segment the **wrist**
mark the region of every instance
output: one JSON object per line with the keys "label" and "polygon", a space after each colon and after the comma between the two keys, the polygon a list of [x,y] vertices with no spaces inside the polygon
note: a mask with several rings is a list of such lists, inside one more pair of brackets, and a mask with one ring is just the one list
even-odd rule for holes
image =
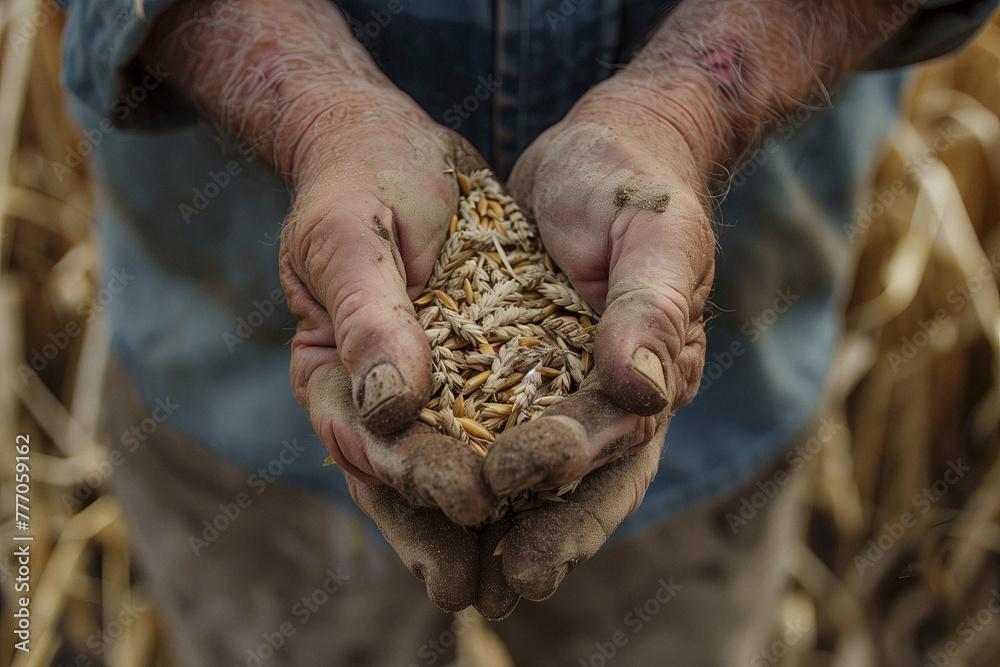
{"label": "wrist", "polygon": [[157,64],[170,73],[178,94],[189,98],[210,119],[232,129],[283,176],[293,182],[302,170],[310,136],[347,128],[349,120],[369,107],[373,98],[396,90],[353,36],[344,18],[331,3],[314,0],[209,0],[182,0],[159,19],[138,58],[146,64]]}
{"label": "wrist", "polygon": [[725,149],[721,137],[727,130],[728,119],[702,95],[690,90],[651,87],[639,77],[623,74],[603,82],[587,93],[566,117],[568,122],[590,122],[610,128],[616,136],[626,136],[638,147],[655,154],[663,163],[669,163],[678,176],[703,193],[715,176],[719,157]]}
{"label": "wrist", "polygon": [[649,43],[611,79],[629,105],[647,107],[651,115],[661,117],[686,138],[701,171],[716,179],[738,167],[738,161],[773,125],[802,106],[821,107],[830,105],[828,88],[838,83],[885,40],[875,27],[877,19],[890,11],[888,0],[828,0],[812,2],[789,2],[785,0],[692,0],[679,5],[655,32]]}

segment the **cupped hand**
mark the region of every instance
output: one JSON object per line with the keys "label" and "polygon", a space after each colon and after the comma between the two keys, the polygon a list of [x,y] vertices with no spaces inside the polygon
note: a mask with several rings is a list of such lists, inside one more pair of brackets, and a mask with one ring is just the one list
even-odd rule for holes
{"label": "cupped hand", "polygon": [[612,80],[590,91],[562,121],[541,135],[517,162],[508,185],[511,193],[538,224],[546,248],[587,302],[603,316],[595,332],[594,368],[581,389],[550,408],[537,419],[500,435],[485,458],[484,473],[490,489],[500,498],[526,490],[551,489],[582,478],[581,486],[561,503],[552,502],[514,526],[503,542],[501,562],[493,564],[513,593],[537,601],[551,596],[567,572],[594,555],[625,517],[637,508],[657,469],[664,434],[674,410],[692,400],[697,390],[705,355],[704,311],[713,275],[715,240],[706,206],[707,178],[700,175],[686,139],[669,121],[614,84]]}
{"label": "cupped hand", "polygon": [[[443,607],[457,610],[470,604],[476,589],[477,554],[473,543],[456,524],[478,524],[490,511],[493,497],[482,480],[482,458],[466,446],[414,420],[431,392],[431,356],[427,338],[416,318],[412,300],[427,281],[460,196],[455,177],[445,171],[452,167],[466,172],[486,166],[474,149],[456,134],[435,124],[408,97],[391,88],[374,87],[323,112],[337,120],[320,124],[326,131],[304,128],[294,163],[303,167],[288,178],[294,187],[294,203],[281,237],[280,274],[292,312],[300,321],[291,345],[291,381],[296,398],[307,409],[316,433],[346,473],[356,501],[377,523],[408,566],[427,582],[431,597]],[[448,554],[449,572],[415,554],[411,541],[424,543],[438,535],[431,551]],[[427,510],[401,515],[387,497]],[[411,524],[420,516],[421,536],[401,525],[401,517]]]}

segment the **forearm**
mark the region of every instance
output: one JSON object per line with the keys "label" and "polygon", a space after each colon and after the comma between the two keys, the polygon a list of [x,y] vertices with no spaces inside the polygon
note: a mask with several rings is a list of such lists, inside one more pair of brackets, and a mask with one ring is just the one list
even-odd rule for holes
{"label": "forearm", "polygon": [[350,31],[347,23],[334,4],[320,0],[182,0],[158,21],[139,58],[149,64],[156,63],[171,74],[171,81],[208,116],[232,128],[292,183],[306,161],[318,158],[310,150],[325,133],[335,131],[348,117],[365,112],[374,93],[394,90]]}
{"label": "forearm", "polygon": [[884,40],[876,24],[892,12],[888,2],[868,0],[814,0],[796,3],[790,0],[685,0],[672,12],[630,64],[609,80],[599,95],[614,97],[633,112],[646,116],[639,121],[669,126],[681,134],[691,148],[698,177],[707,180],[733,168],[739,156],[776,122],[803,104],[826,105],[826,90],[863,62]]}

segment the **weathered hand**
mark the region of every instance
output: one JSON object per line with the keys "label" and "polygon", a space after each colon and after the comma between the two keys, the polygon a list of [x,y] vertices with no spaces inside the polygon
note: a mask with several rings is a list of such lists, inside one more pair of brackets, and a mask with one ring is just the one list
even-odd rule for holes
{"label": "weathered hand", "polygon": [[[300,321],[292,345],[291,376],[295,396],[308,410],[315,429],[339,465],[362,481],[388,483],[414,504],[440,507],[450,518],[462,523],[475,523],[487,510],[488,499],[480,477],[480,462],[472,451],[412,422],[429,398],[431,363],[428,341],[415,317],[412,299],[426,282],[444,240],[451,213],[457,209],[458,189],[454,178],[443,173],[448,166],[480,167],[483,160],[462,138],[435,124],[401,92],[375,89],[352,102],[343,98],[334,110],[341,120],[320,136],[306,135],[312,146],[301,150],[301,172],[294,175],[295,201],[282,236],[280,274],[292,311]],[[353,399],[346,405],[339,398],[339,383],[350,381]],[[347,373],[334,373],[342,364]]]}
{"label": "weathered hand", "polygon": [[499,436],[486,457],[484,472],[491,490],[500,497],[528,489],[551,489],[583,477],[579,490],[565,497],[567,503],[551,503],[515,526],[503,543],[502,573],[514,593],[538,601],[551,595],[567,572],[592,556],[627,515],[636,509],[655,473],[669,416],[695,396],[703,366],[705,343],[703,313],[712,281],[715,241],[702,196],[706,183],[698,174],[686,142],[673,127],[648,113],[641,105],[621,99],[610,82],[591,91],[566,118],[541,136],[525,153],[511,174],[510,191],[537,222],[547,249],[585,299],[603,315],[595,334],[594,368],[581,390],[549,408],[541,417]]}
{"label": "weathered hand", "polygon": [[375,521],[410,569],[427,582],[430,597],[444,609],[455,610],[471,605],[478,589],[478,551],[459,524],[478,524],[490,510],[493,497],[482,480],[482,459],[469,448],[414,420],[430,396],[431,352],[411,302],[429,277],[459,198],[455,178],[443,172],[450,166],[467,172],[486,165],[469,143],[435,123],[381,73],[354,37],[336,5],[320,0],[184,0],[161,16],[140,57],[171,72],[176,90],[215,121],[230,126],[285,178],[295,201],[283,231],[280,253],[280,276],[299,326],[291,344],[291,377],[294,394],[307,409],[317,434],[346,473],[355,500]]}
{"label": "weathered hand", "polygon": [[[658,441],[673,411],[695,396],[706,348],[702,313],[711,288],[715,242],[709,221],[710,183],[730,172],[776,121],[816,93],[823,93],[885,43],[872,27],[894,10],[891,1],[869,2],[780,3],[769,0],[689,0],[674,8],[628,65],[587,93],[562,120],[536,140],[516,165],[509,184],[511,193],[537,222],[549,252],[587,301],[603,314],[595,339],[595,367],[585,388],[547,411],[541,418],[496,439],[483,466],[488,485],[499,496],[525,489],[553,487],[587,475],[565,505],[551,504],[513,528],[503,547],[502,575],[513,591],[535,600],[551,595],[566,572],[591,556],[626,515],[637,506],[657,467]],[[808,40],[784,38],[807,34]]]}
{"label": "weathered hand", "polygon": [[[281,272],[293,310],[302,322],[293,344],[292,383],[324,441],[349,474],[351,490],[440,606],[456,610],[473,601],[488,617],[506,614],[520,594],[538,600],[552,593],[565,572],[592,555],[612,530],[638,504],[656,469],[661,437],[673,409],[693,398],[706,346],[701,315],[711,286],[714,240],[706,212],[708,181],[718,166],[729,167],[776,119],[851,70],[883,43],[873,26],[895,9],[891,2],[781,3],[765,0],[713,0],[680,2],[628,66],[587,94],[564,120],[540,137],[517,165],[510,190],[538,222],[548,249],[589,303],[605,313],[595,340],[595,369],[584,388],[534,421],[498,438],[484,464],[461,446],[412,422],[429,391],[429,352],[408,300],[427,279],[458,196],[443,167],[473,168],[482,165],[465,143],[435,125],[378,70],[332,3],[315,0],[181,0],[159,19],[139,58],[171,72],[170,91],[180,92],[213,120],[228,125],[289,180],[296,203],[283,239]],[[552,504],[510,528],[510,520],[491,525],[476,540],[446,517],[471,525],[486,515],[492,496],[554,486],[582,477],[584,482],[565,504]],[[774,35],[809,35],[809,40],[776,39]],[[508,528],[500,559],[492,552]]]}
{"label": "weathered hand", "polygon": [[409,569],[426,583],[432,601],[452,612],[471,605],[477,590],[478,554],[472,538],[457,524],[476,525],[489,513],[493,497],[482,480],[482,458],[467,447],[414,419],[430,398],[431,355],[426,336],[416,319],[412,300],[425,284],[445,238],[451,214],[457,209],[458,190],[455,178],[443,172],[450,166],[465,171],[484,167],[483,159],[461,137],[435,124],[403,94],[389,90],[376,90],[332,111],[341,117],[328,135],[308,138],[314,147],[302,150],[302,173],[295,174],[295,202],[282,237],[279,272],[299,327],[292,341],[291,378],[296,398],[307,408],[315,430],[347,476],[354,500],[375,522]]}

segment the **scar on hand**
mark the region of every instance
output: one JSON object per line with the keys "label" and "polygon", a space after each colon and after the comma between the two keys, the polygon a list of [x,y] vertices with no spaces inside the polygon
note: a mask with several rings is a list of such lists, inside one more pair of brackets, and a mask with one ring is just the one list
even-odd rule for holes
{"label": "scar on hand", "polygon": [[734,99],[739,89],[743,84],[743,68],[745,61],[745,49],[739,41],[730,38],[724,40],[721,45],[709,49],[701,53],[699,65],[711,75],[727,99]]}

